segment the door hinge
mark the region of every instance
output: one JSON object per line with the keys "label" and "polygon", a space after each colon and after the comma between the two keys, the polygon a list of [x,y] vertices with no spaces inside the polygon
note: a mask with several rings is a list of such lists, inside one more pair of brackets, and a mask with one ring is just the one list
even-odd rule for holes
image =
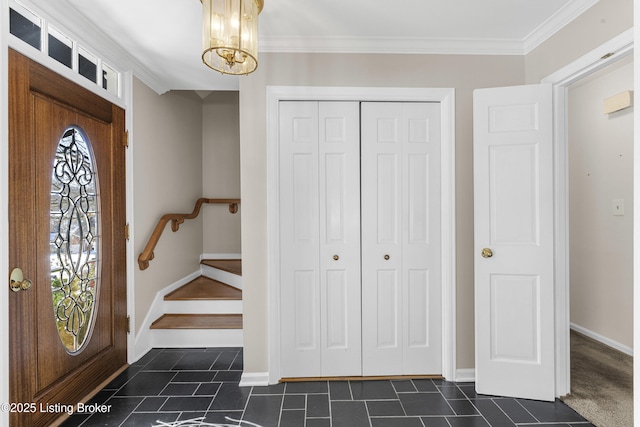
{"label": "door hinge", "polygon": [[129,134],[128,130],[126,130],[124,136],[124,144],[125,148],[128,148],[129,146]]}
{"label": "door hinge", "polygon": [[125,226],[125,238],[128,242],[130,239],[130,228],[128,222]]}
{"label": "door hinge", "polygon": [[127,315],[126,320],[126,330],[127,334],[130,334],[131,328],[131,319],[129,315]]}

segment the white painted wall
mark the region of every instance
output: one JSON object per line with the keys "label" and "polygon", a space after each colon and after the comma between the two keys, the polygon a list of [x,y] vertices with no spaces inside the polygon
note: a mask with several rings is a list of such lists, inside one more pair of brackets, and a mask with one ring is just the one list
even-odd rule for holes
{"label": "white painted wall", "polygon": [[[630,348],[633,344],[633,133],[633,108],[610,114],[603,114],[603,99],[633,88],[633,63],[630,57],[624,64],[613,64],[614,69],[577,83],[569,89],[569,133],[570,233],[571,323]],[[624,199],[624,216],[612,216],[612,199]]]}

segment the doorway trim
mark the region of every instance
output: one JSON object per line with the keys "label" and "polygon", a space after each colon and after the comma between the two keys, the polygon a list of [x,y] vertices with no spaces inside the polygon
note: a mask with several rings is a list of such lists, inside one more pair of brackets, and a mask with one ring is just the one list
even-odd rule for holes
{"label": "doorway trim", "polygon": [[555,280],[556,286],[555,303],[556,323],[556,396],[564,396],[571,391],[570,376],[570,308],[569,233],[569,208],[568,203],[569,189],[568,166],[568,89],[571,84],[633,53],[634,43],[633,27],[610,40],[559,70],[542,79],[541,83],[551,83],[553,92],[554,150],[555,163],[554,168],[555,179],[554,202],[554,223],[557,224],[555,236]]}
{"label": "doorway trim", "polygon": [[442,321],[442,374],[447,380],[454,381],[456,377],[456,261],[455,224],[455,88],[382,88],[287,86],[268,86],[266,96],[267,158],[267,211],[268,267],[269,370],[268,374],[256,382],[277,383],[280,378],[280,279],[279,268],[280,262],[279,219],[279,151],[278,147],[279,101],[352,101],[405,102],[439,102],[441,111],[441,229]]}

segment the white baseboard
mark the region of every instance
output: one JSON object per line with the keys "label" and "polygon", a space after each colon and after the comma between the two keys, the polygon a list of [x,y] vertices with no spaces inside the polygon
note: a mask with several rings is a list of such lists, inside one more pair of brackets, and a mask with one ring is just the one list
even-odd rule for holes
{"label": "white baseboard", "polygon": [[254,386],[269,386],[269,372],[249,373],[243,372],[239,386],[243,387]]}
{"label": "white baseboard", "polygon": [[135,339],[135,359],[129,362],[132,363],[136,361],[146,354],[153,346],[152,332],[150,328],[151,324],[157,319],[164,314],[164,296],[173,291],[195,279],[201,275],[201,271],[197,271],[179,280],[157,292],[152,304]]}
{"label": "white baseboard", "polygon": [[205,259],[218,259],[222,260],[222,259],[226,260],[231,259],[241,259],[242,255],[238,253],[224,253],[220,254],[210,253],[208,254],[201,254],[200,259],[201,261]]}
{"label": "white baseboard", "polygon": [[475,369],[471,368],[473,369],[457,369],[456,371],[456,375],[455,382],[475,382],[476,377],[475,370]]}
{"label": "white baseboard", "polygon": [[238,289],[242,290],[242,277],[235,274],[231,273],[221,270],[205,265],[201,265],[201,274],[206,277],[226,284],[234,287]]}
{"label": "white baseboard", "polygon": [[[269,385],[269,372],[249,373],[244,372],[241,378],[240,386],[265,386]],[[456,377],[455,382],[475,382],[475,369],[458,369],[456,372]]]}
{"label": "white baseboard", "polygon": [[571,329],[597,341],[633,357],[633,348],[627,346],[604,336],[583,327],[573,323],[569,324]]}
{"label": "white baseboard", "polygon": [[192,348],[215,347],[243,347],[243,331],[239,329],[155,329],[150,331],[152,348]]}
{"label": "white baseboard", "polygon": [[[201,271],[202,275],[211,279],[227,284],[236,288],[242,290],[242,277],[237,275],[205,265],[201,265]],[[201,261],[205,259],[241,259],[241,254],[201,254],[200,259]]]}

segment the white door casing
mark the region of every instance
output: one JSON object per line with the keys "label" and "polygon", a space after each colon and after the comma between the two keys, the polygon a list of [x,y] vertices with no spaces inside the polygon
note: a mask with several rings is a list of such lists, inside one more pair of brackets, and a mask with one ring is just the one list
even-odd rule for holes
{"label": "white door casing", "polygon": [[280,164],[279,129],[280,125],[280,102],[296,100],[341,101],[433,102],[440,104],[441,124],[441,162],[440,166],[441,246],[442,303],[442,372],[446,379],[452,381],[456,379],[456,267],[455,208],[455,88],[399,88],[353,87],[277,86],[268,86],[266,91],[267,111],[266,126],[267,170],[268,280],[269,358],[268,371],[259,373],[243,373],[241,385],[258,385],[275,384],[283,377],[282,370],[283,363],[282,346],[283,337],[281,311],[283,288],[280,267],[281,263]]}
{"label": "white door casing", "polygon": [[281,222],[282,332],[282,377],[315,376],[344,376],[361,374],[360,317],[360,250],[359,115],[358,103],[282,102],[280,106],[280,185],[282,189],[280,201]]}
{"label": "white door casing", "polygon": [[554,127],[555,199],[555,277],[556,299],[556,396],[563,396],[570,393],[570,324],[569,253],[568,246],[569,234],[568,201],[568,134],[567,130],[568,90],[569,86],[633,53],[634,49],[634,29],[630,28],[609,40],[571,63],[542,79],[542,83],[547,83],[553,85],[554,111]]}
{"label": "white door casing", "polygon": [[[476,389],[478,393],[553,401],[555,397],[554,273],[553,186],[552,93],[550,85],[532,85],[474,90],[474,139],[475,255]],[[492,250],[492,257],[482,257],[484,247]]]}
{"label": "white door casing", "polygon": [[368,102],[362,104],[362,141],[361,145],[362,189],[362,246],[363,374],[367,376],[407,374],[438,374],[442,373],[441,344],[440,215],[440,106],[436,103],[408,103]]}

